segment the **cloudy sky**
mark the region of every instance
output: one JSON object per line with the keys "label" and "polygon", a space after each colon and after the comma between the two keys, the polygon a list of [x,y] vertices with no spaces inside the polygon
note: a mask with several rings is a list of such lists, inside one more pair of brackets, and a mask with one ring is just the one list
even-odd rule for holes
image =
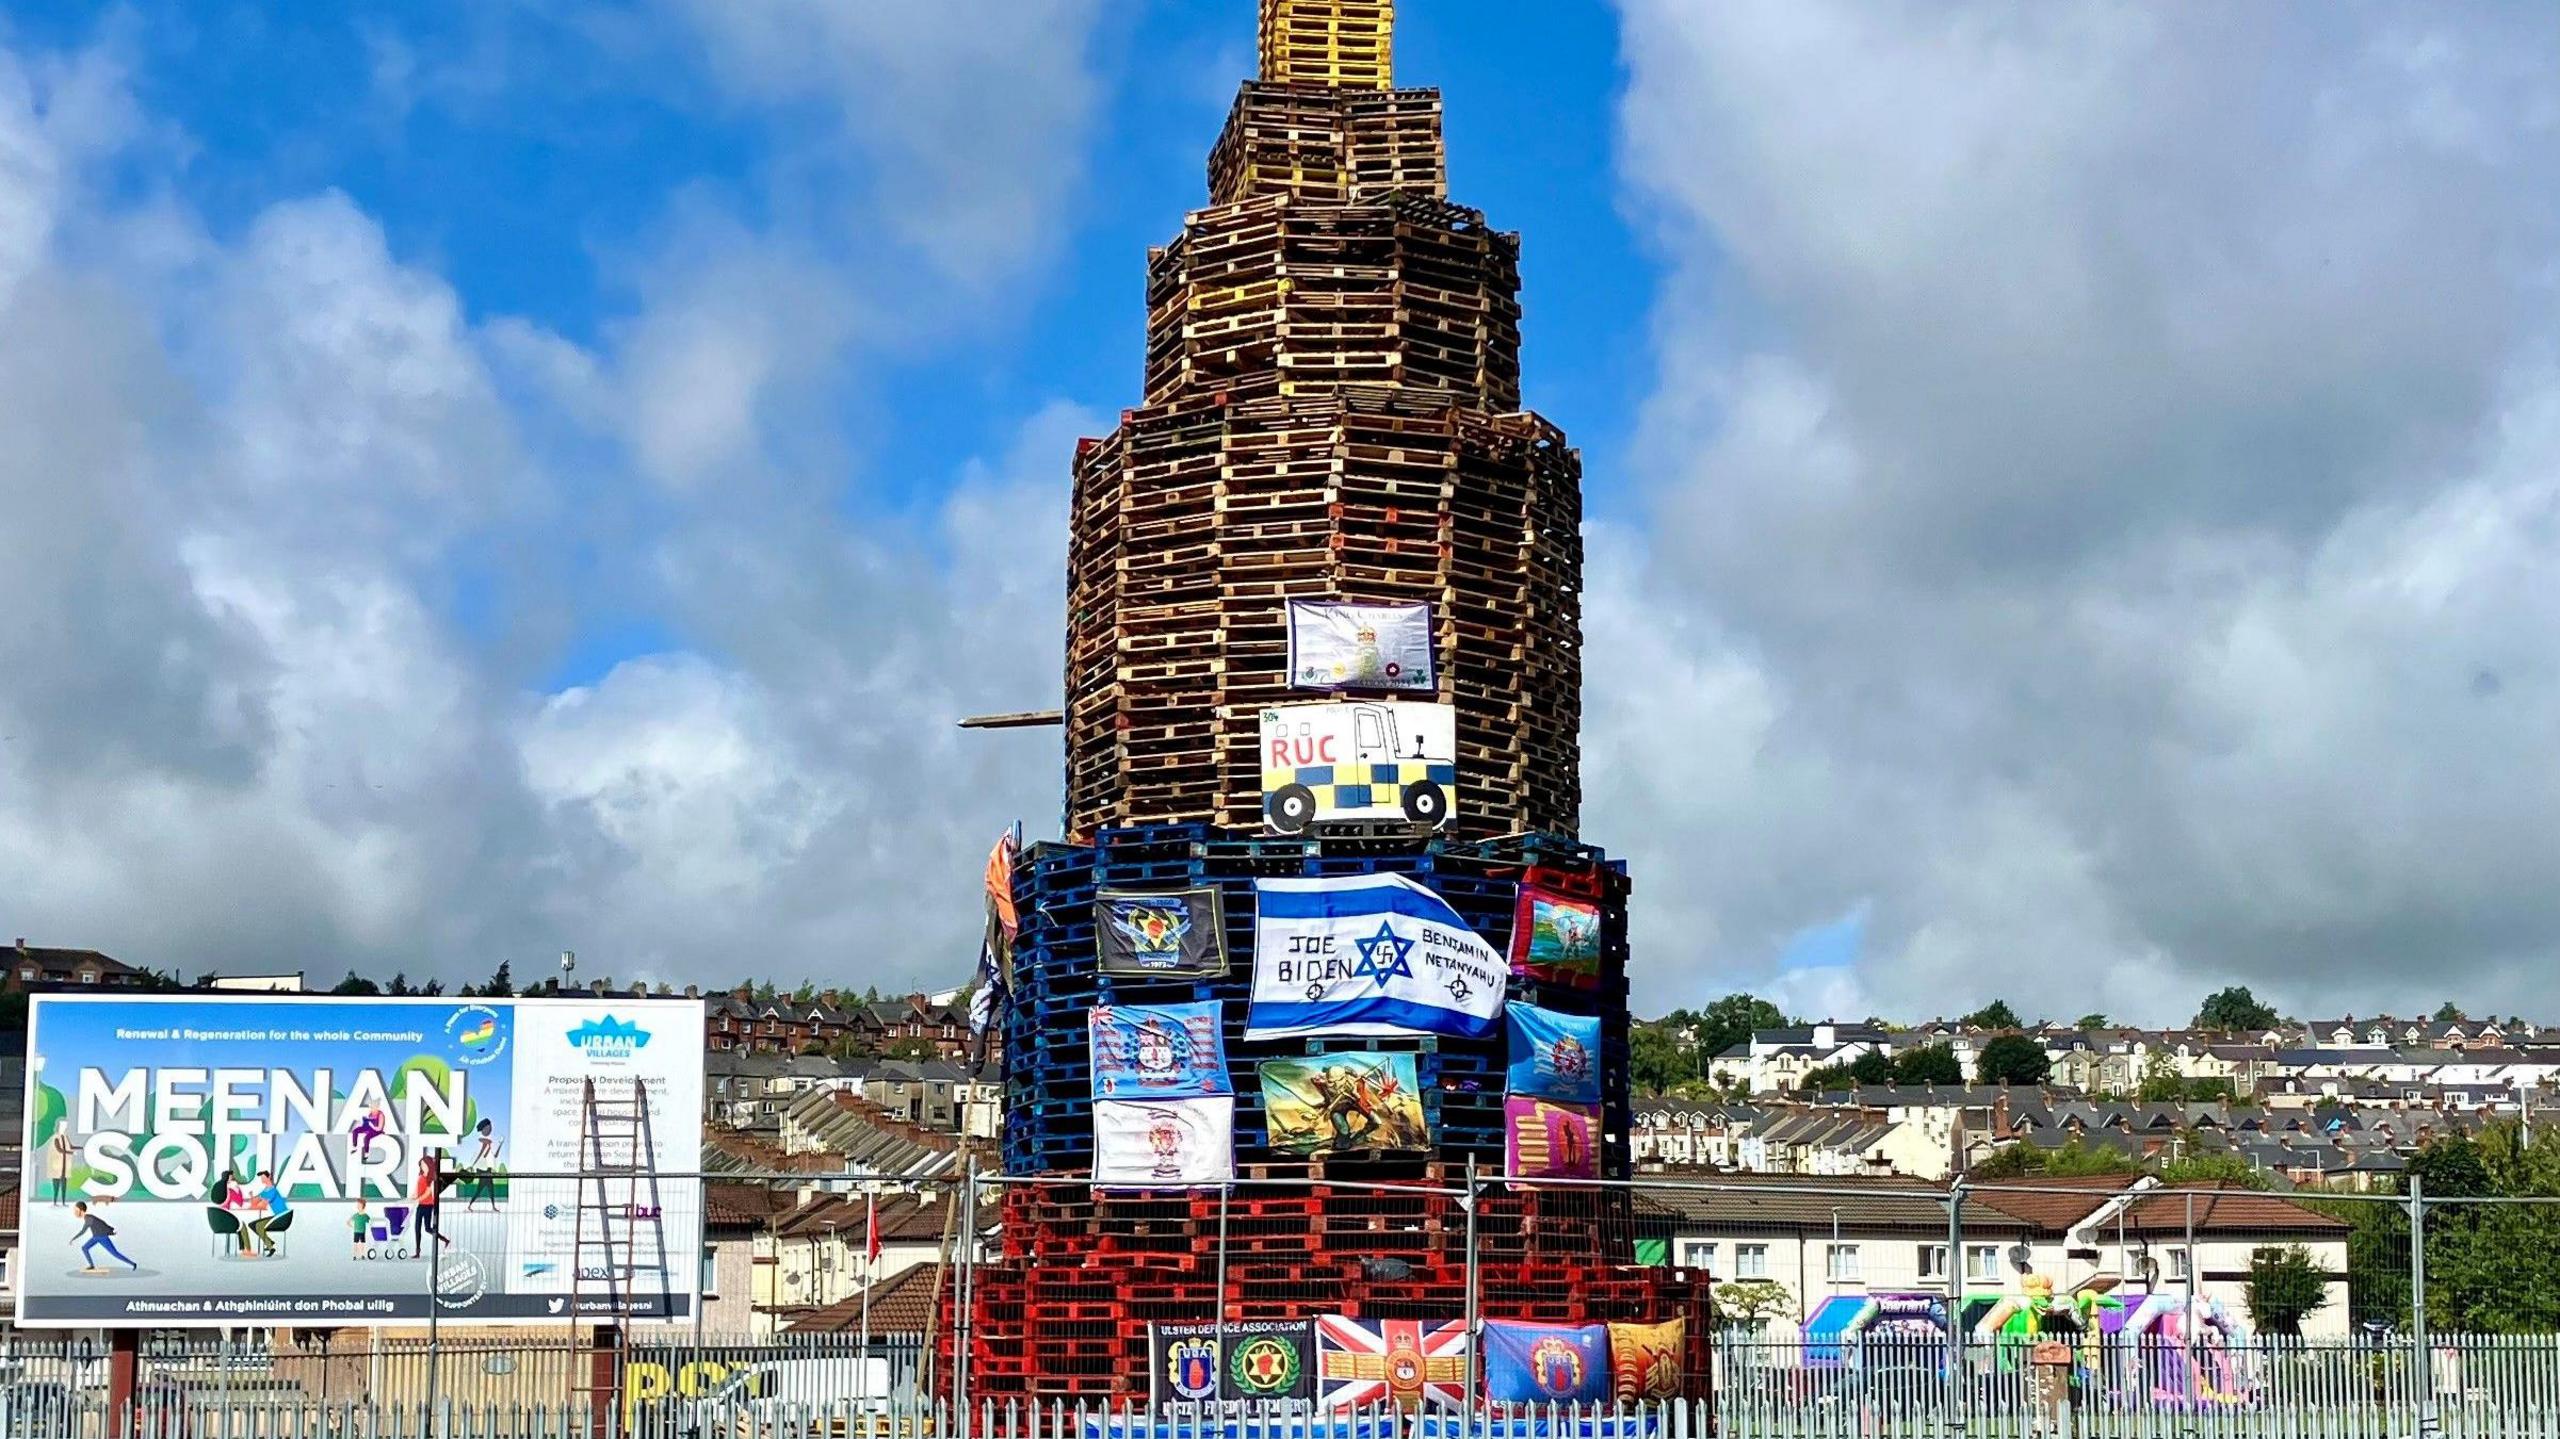
{"label": "cloudy sky", "polygon": [[[1006,821],[1056,829],[1055,735],[963,736],[957,715],[1056,703],[1067,460],[1136,396],[1143,254],[1202,199],[1201,161],[1251,53],[1248,0],[528,0],[282,22],[270,4],[34,2],[0,21],[0,930],[179,970],[273,967],[475,978],[574,946],[592,974],[942,984],[966,972],[976,856]],[[1532,400],[1586,446],[1592,550],[1587,835],[1636,863],[1640,1008],[1755,987],[1803,1013],[1949,1014],[2002,994],[2029,1012],[2174,1020],[2224,982],[2329,1013],[2460,1003],[2543,1016],[2560,902],[2560,11],[2538,6],[2272,4],[2170,18],[2151,6],[1821,0],[1408,0],[1402,73],[1449,89],[1457,193],[1526,235]]]}

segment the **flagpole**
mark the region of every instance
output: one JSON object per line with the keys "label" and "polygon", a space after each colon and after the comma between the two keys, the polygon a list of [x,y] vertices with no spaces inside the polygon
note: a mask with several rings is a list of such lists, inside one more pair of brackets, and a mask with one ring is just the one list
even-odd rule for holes
{"label": "flagpole", "polygon": [[860,1333],[857,1363],[860,1375],[860,1394],[866,1414],[871,1387],[869,1382],[871,1290],[876,1278],[876,1261],[878,1234],[876,1218],[876,1192],[866,1194],[866,1222],[863,1279],[860,1308]]}

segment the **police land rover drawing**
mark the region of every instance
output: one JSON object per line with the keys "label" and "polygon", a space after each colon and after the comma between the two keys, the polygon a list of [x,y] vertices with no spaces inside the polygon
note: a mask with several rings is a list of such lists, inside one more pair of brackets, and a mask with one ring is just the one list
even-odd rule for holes
{"label": "police land rover drawing", "polygon": [[1259,717],[1265,820],[1276,831],[1293,835],[1323,822],[1404,820],[1427,830],[1446,825],[1455,808],[1454,708],[1441,703],[1322,702],[1266,708]]}

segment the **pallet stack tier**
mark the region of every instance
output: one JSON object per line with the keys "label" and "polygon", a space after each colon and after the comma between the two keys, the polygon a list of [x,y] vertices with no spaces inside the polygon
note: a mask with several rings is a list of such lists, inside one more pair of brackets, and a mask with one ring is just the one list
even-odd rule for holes
{"label": "pallet stack tier", "polygon": [[1269,381],[1257,388],[1187,396],[1126,413],[1121,429],[1079,454],[1070,559],[1066,692],[1068,833],[1198,819],[1249,832],[1263,823],[1258,719],[1265,707],[1325,697],[1289,686],[1287,608],[1290,600],[1429,603],[1439,664],[1436,699],[1455,707],[1458,780],[1453,830],[1460,833],[1574,832],[1580,811],[1580,458],[1545,420],[1451,406],[1429,391],[1342,385],[1303,393]]}
{"label": "pallet stack tier", "polygon": [[[1011,888],[1018,922],[1004,1035],[1003,1222],[999,1252],[971,1265],[966,1316],[945,1292],[944,1359],[965,1341],[972,1389],[991,1398],[1137,1399],[1146,1396],[1152,1324],[1461,1316],[1557,1323],[1690,1321],[1690,1392],[1702,1392],[1710,1331],[1704,1274],[1637,1262],[1644,1206],[1626,1187],[1631,1129],[1626,865],[1580,840],[1582,461],[1558,427],[1521,408],[1521,242],[1449,197],[1440,92],[1395,86],[1391,0],[1261,0],[1262,72],[1243,87],[1209,160],[1209,200],[1146,264],[1142,403],[1074,454],[1064,678],[1065,837],[1019,854]],[[1504,997],[1599,1023],[1592,1147],[1603,1183],[1546,1187],[1506,1181],[1509,1033],[1248,1040],[1259,880],[1398,875],[1432,892],[1496,954],[1509,952],[1525,885],[1585,902],[1598,914],[1598,973],[1576,987],[1511,972]],[[1127,1191],[1098,1187],[1090,1023],[1097,1006],[1216,1003],[1234,1102],[1234,1179],[1187,1189]],[[1265,822],[1261,720],[1272,707],[1329,700],[1436,704],[1454,725],[1453,805],[1432,830],[1316,819],[1294,835]],[[1257,1066],[1351,1051],[1409,1054],[1429,1135],[1427,1151],[1308,1158],[1273,1146]],[[1390,693],[1299,689],[1291,665],[1290,602],[1428,607],[1431,683]],[[1224,973],[1133,976],[1102,973],[1096,909],[1103,892],[1201,890],[1218,894]]]}
{"label": "pallet stack tier", "polygon": [[[1602,982],[1590,989],[1512,978],[1510,998],[1602,1021],[1600,1156],[1604,1175],[1625,1176],[1631,1125],[1624,923],[1629,887],[1625,866],[1592,847],[1554,835],[1475,840],[1399,833],[1303,838],[1252,836],[1193,823],[1109,831],[1093,845],[1043,844],[1030,849],[1016,870],[1015,903],[1022,925],[1015,952],[1016,984],[1007,1017],[1004,1158],[1009,1175],[1057,1175],[1089,1170],[1094,1157],[1088,1015],[1097,1006],[1218,1001],[1235,1091],[1237,1160],[1248,1165],[1287,1162],[1270,1144],[1254,1066],[1261,1061],[1360,1048],[1413,1052],[1439,1159],[1498,1175],[1504,1163],[1506,1034],[1482,1038],[1245,1040],[1254,944],[1255,880],[1387,873],[1407,876],[1434,891],[1497,951],[1509,947],[1522,880],[1596,902],[1602,914]],[[1211,886],[1219,891],[1230,971],[1222,978],[1126,978],[1100,973],[1094,904],[1102,888],[1162,891]]]}
{"label": "pallet stack tier", "polygon": [[[1468,1264],[1468,1222],[1447,1175],[1434,1172],[1401,1185],[1373,1183],[1281,1192],[1251,1188],[1165,1197],[1100,1194],[1065,1184],[1010,1186],[1003,1201],[1004,1253],[971,1273],[970,1373],[973,1390],[1006,1399],[1125,1400],[1143,1398],[1151,1325],[1304,1320],[1313,1308],[1354,1318],[1441,1321],[1466,1309],[1472,1268],[1478,1310],[1485,1319],[1547,1324],[1688,1321],[1688,1372],[1705,1375],[1713,1329],[1701,1275],[1635,1261],[1634,1239],[1646,1229],[1641,1217],[1535,1191],[1494,1189],[1478,1198],[1474,1227],[1475,1263]],[[945,1364],[959,1341],[952,1296],[946,1290],[939,1342]],[[1223,1224],[1228,1237],[1224,1261],[1196,1240]]]}

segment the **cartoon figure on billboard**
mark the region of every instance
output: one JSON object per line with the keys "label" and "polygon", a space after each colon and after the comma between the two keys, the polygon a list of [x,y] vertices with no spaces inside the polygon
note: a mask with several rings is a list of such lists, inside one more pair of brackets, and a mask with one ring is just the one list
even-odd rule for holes
{"label": "cartoon figure on billboard", "polygon": [[74,1218],[79,1226],[74,1238],[82,1256],[84,1273],[104,1272],[95,1261],[95,1251],[102,1249],[106,1255],[136,1271],[140,1268],[137,1262],[124,1255],[113,1242],[118,1230],[93,1210],[88,1202],[82,1201],[72,1205]]}
{"label": "cartoon figure on billboard", "polygon": [[1260,731],[1265,816],[1273,830],[1294,835],[1322,822],[1404,820],[1426,830],[1445,826],[1454,810],[1456,777],[1454,707],[1424,703],[1316,703],[1276,707],[1261,712]]}

